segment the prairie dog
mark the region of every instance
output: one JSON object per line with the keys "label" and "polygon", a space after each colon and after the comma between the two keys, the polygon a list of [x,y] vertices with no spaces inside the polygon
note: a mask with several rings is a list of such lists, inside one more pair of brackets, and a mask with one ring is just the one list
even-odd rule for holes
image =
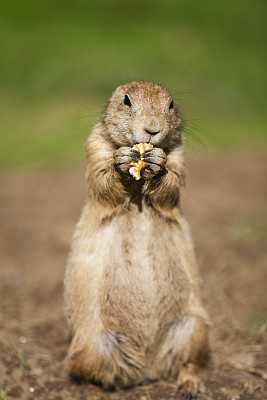
{"label": "prairie dog", "polygon": [[[182,120],[171,93],[159,84],[141,81],[134,81],[119,86],[114,92],[100,121],[95,126],[86,144],[88,197],[75,231],[65,277],[65,310],[72,334],[72,339],[65,363],[67,371],[74,377],[101,384],[106,388],[128,387],[146,380],[174,378],[189,397],[197,394],[200,385],[195,371],[205,360],[208,350],[208,318],[200,300],[197,268],[193,246],[188,225],[181,212],[180,201],[185,179],[184,154],[182,135]],[[129,173],[132,162],[140,159],[140,154],[132,147],[138,143],[151,143],[154,147],[142,154],[147,164],[141,172],[142,178],[137,181]]]}

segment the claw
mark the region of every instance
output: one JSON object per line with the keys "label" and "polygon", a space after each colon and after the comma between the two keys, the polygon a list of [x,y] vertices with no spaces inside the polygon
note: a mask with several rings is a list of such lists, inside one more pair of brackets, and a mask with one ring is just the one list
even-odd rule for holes
{"label": "claw", "polygon": [[152,149],[150,149],[146,150],[143,154],[142,152],[142,158],[144,158],[148,157],[151,153]]}
{"label": "claw", "polygon": [[186,391],[183,392],[183,397],[186,399],[188,399],[188,392]]}
{"label": "claw", "polygon": [[[149,154],[144,155],[146,156],[142,155],[142,160],[146,161],[145,162],[149,161],[153,162],[153,159],[156,159],[150,154],[152,153],[147,153]],[[159,159],[163,160],[164,163],[166,161],[166,157],[160,156],[162,155],[157,155],[156,158]]]}
{"label": "claw", "polygon": [[141,155],[139,151],[135,149],[131,149],[131,156],[133,157],[137,157],[139,160],[141,157]]}
{"label": "claw", "polygon": [[192,394],[192,392],[188,390],[185,390],[183,393],[183,397],[186,399],[190,399],[188,400],[195,399],[196,397],[196,396]]}
{"label": "claw", "polygon": [[142,160],[144,160],[146,162],[151,162],[152,161],[152,157],[147,157],[149,156],[145,157],[142,156]]}
{"label": "claw", "polygon": [[193,364],[190,363],[180,371],[177,384],[178,388],[178,389],[182,389],[183,397],[186,399],[194,399],[196,398],[198,393],[200,392],[201,394],[205,393],[205,389],[204,386],[199,378],[197,377],[196,372],[197,367]]}
{"label": "claw", "polygon": [[153,157],[145,157],[147,158],[142,157],[142,158],[145,162],[149,162],[154,163],[156,162],[153,162]]}

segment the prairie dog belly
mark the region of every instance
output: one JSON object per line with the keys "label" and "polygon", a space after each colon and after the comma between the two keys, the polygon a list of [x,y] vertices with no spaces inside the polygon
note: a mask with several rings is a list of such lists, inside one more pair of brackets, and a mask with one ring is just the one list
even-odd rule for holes
{"label": "prairie dog belly", "polygon": [[166,325],[171,325],[175,321],[179,321],[189,296],[189,280],[179,251],[180,245],[184,239],[183,234],[176,225],[172,230],[158,215],[151,215],[151,210],[144,209],[141,213],[135,209],[115,218],[107,228],[112,230],[113,238],[109,245],[108,260],[103,267],[102,283],[99,294],[101,318],[105,327],[129,336],[133,330],[141,330],[145,336],[154,337],[160,334],[161,326],[166,330]]}

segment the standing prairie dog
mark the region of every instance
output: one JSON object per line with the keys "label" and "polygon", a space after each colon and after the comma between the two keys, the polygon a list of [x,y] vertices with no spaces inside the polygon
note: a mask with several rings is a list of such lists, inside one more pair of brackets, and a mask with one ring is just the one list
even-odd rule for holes
{"label": "standing prairie dog", "polygon": [[[195,373],[197,369],[205,360],[208,350],[208,317],[200,301],[198,276],[193,246],[188,225],[181,212],[180,200],[185,178],[181,117],[170,92],[160,85],[142,81],[134,81],[119,86],[112,95],[105,112],[94,128],[87,142],[87,173],[88,197],[75,231],[65,277],[65,307],[73,338],[64,364],[72,377],[101,384],[105,387],[127,387],[149,380],[174,378],[188,397],[197,395],[200,383]],[[137,181],[128,171],[134,163],[142,159],[146,163]],[[149,143],[154,146],[142,154],[132,147],[140,143]]]}

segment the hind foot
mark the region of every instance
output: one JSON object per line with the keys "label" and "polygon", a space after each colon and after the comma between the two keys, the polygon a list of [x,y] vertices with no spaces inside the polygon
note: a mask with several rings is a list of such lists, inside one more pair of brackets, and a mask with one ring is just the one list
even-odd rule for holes
{"label": "hind foot", "polygon": [[178,389],[183,391],[183,395],[185,399],[193,399],[197,397],[198,393],[205,395],[205,389],[203,384],[196,374],[197,367],[193,364],[189,363],[187,366],[182,369],[181,370],[179,374],[177,384],[178,382]]}

